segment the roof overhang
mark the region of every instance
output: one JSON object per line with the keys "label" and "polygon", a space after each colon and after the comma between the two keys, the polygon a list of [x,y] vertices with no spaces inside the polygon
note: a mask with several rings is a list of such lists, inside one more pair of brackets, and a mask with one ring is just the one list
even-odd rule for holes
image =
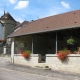
{"label": "roof overhang", "polygon": [[41,33],[51,32],[56,31],[64,30],[68,29],[72,29],[73,27],[73,29],[78,28],[80,28],[80,25],[76,26],[71,26],[64,28],[65,27],[59,28],[57,28],[49,30],[38,31],[36,32],[32,32],[24,34],[16,35],[14,35],[12,34],[16,32],[14,32],[10,35],[7,37],[17,37],[21,36],[30,35]]}

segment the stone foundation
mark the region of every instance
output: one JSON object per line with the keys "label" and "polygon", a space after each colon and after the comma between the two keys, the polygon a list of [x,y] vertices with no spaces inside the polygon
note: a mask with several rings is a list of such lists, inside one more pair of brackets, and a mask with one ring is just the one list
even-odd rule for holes
{"label": "stone foundation", "polygon": [[[46,60],[45,65],[50,66],[48,67],[54,70],[68,71],[71,72],[76,72],[80,73],[80,54],[70,54],[66,60],[64,61],[62,61],[58,59],[56,54],[47,54],[46,56]],[[15,54],[14,57],[14,63],[17,64],[25,65],[33,67],[37,66],[41,66],[45,64],[43,63],[39,63],[40,59],[38,58],[40,57],[39,54],[31,54],[30,60],[26,60],[25,58],[20,55],[22,54]]]}
{"label": "stone foundation", "polygon": [[58,59],[56,54],[47,54],[46,57],[46,63],[51,69],[56,70],[68,71],[73,72],[80,72],[80,54],[70,54],[66,60],[64,61],[62,61]]}
{"label": "stone foundation", "polygon": [[35,66],[38,64],[38,54],[31,54],[30,59],[25,59],[25,58],[20,55],[22,54],[15,54],[14,57],[14,63],[17,64],[25,65],[34,67]]}

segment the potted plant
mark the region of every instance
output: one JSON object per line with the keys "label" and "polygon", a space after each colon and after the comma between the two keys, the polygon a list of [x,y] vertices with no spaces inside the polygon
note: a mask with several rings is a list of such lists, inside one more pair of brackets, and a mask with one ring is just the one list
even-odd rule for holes
{"label": "potted plant", "polygon": [[72,37],[67,40],[67,44],[72,45],[76,44],[75,43],[75,41]]}
{"label": "potted plant", "polygon": [[24,52],[21,50],[19,50],[18,53],[21,54]]}
{"label": "potted plant", "polygon": [[31,51],[29,50],[25,50],[22,54],[23,57],[28,59],[30,57]]}
{"label": "potted plant", "polygon": [[27,44],[24,42],[23,42],[19,45],[22,47],[26,47]]}
{"label": "potted plant", "polygon": [[69,50],[61,50],[57,52],[57,56],[59,60],[65,60],[67,57],[67,55],[73,53]]}

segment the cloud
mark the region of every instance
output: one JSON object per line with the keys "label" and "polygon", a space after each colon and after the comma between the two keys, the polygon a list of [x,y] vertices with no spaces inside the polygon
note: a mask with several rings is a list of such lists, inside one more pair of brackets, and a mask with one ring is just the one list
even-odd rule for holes
{"label": "cloud", "polygon": [[19,1],[15,7],[14,9],[22,9],[27,7],[29,3],[29,1]]}
{"label": "cloud", "polygon": [[17,0],[9,0],[11,4],[17,3],[16,2]]}
{"label": "cloud", "polygon": [[26,17],[27,16],[23,14],[22,17]]}
{"label": "cloud", "polygon": [[69,4],[65,2],[61,2],[62,6],[68,9],[70,9],[70,5]]}

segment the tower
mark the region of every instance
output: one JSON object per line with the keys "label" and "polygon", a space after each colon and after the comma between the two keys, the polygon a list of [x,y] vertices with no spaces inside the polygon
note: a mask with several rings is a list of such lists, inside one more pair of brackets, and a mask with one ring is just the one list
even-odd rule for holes
{"label": "tower", "polygon": [[5,11],[3,16],[1,16],[0,20],[3,25],[4,25],[2,29],[2,38],[5,42],[7,36],[11,34],[13,32],[16,25],[16,22],[13,18],[8,12],[6,14]]}
{"label": "tower", "polygon": [[2,31],[2,33],[0,35],[2,35],[2,39],[3,41],[4,42],[0,43],[0,55],[2,53],[6,53],[6,50],[8,54],[9,52],[10,54],[10,48],[8,48],[8,51],[7,48],[6,42],[8,40],[6,39],[8,35],[9,35],[13,32],[15,27],[16,27],[16,22],[12,16],[7,12],[6,14],[5,11],[4,12],[3,16],[1,16],[0,21],[2,25],[1,27]]}

